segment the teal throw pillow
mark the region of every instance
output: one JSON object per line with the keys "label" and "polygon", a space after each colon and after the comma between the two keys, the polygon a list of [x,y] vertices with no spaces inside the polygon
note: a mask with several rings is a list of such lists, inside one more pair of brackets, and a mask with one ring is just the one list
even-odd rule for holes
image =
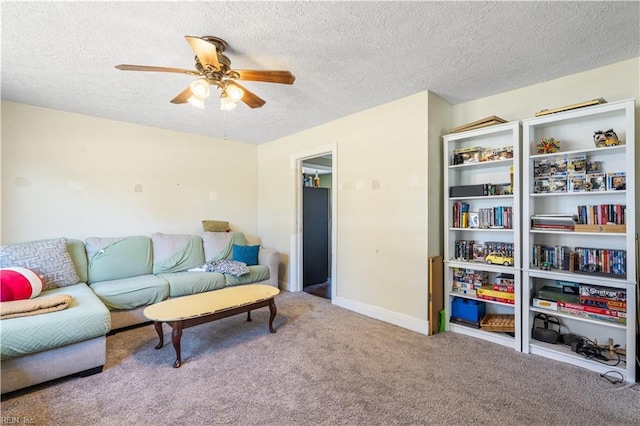
{"label": "teal throw pillow", "polygon": [[245,263],[247,266],[258,265],[258,261],[259,245],[248,246],[233,245],[233,260],[236,261]]}

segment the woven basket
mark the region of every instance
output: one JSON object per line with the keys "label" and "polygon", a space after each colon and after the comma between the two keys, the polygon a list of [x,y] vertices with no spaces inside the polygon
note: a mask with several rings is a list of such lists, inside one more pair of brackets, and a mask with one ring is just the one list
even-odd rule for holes
{"label": "woven basket", "polygon": [[499,332],[515,332],[515,316],[511,314],[487,314],[483,316],[480,325],[481,329],[486,331]]}

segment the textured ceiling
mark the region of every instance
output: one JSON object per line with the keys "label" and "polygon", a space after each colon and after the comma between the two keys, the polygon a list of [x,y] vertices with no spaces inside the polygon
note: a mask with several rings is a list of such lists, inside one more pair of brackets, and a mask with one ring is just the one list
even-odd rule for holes
{"label": "textured ceiling", "polygon": [[[468,101],[640,56],[640,2],[171,2],[2,2],[1,95],[4,100],[179,131],[250,143],[260,144],[428,89],[453,104]],[[229,43],[226,53],[235,69],[288,69],[297,77],[293,86],[246,81],[243,85],[267,101],[264,107],[253,110],[243,105],[230,112],[220,111],[218,102],[210,97],[204,110],[168,102],[195,78],[185,74],[122,72],[113,67],[120,63],[163,66],[194,69],[193,53],[183,36],[220,36]]]}

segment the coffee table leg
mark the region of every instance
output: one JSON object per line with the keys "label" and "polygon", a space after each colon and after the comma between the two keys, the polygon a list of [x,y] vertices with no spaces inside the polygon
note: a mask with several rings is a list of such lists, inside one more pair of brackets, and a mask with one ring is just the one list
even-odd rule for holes
{"label": "coffee table leg", "polygon": [[277,313],[277,309],[275,304],[275,300],[276,299],[272,298],[269,305],[270,312],[269,329],[271,333],[276,333],[276,331],[273,327],[273,321]]}
{"label": "coffee table leg", "polygon": [[176,354],[176,360],[173,366],[175,368],[179,368],[181,365],[181,349],[180,344],[182,332],[183,325],[183,321],[176,321],[171,323],[172,329],[172,343],[174,347]]}
{"label": "coffee table leg", "polygon": [[162,326],[162,322],[158,321],[155,321],[154,324],[155,329],[159,337],[159,341],[158,345],[155,346],[155,349],[161,349],[164,343]]}
{"label": "coffee table leg", "polygon": [[251,316],[251,311],[247,311],[247,322],[251,322],[252,321]]}

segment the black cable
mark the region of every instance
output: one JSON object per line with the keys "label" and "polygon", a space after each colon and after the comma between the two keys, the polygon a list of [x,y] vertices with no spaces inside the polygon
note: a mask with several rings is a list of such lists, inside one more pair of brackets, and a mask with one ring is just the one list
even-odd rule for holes
{"label": "black cable", "polygon": [[[605,357],[601,354],[604,349],[596,345],[596,343],[587,338],[583,336],[579,336],[586,341],[584,342],[590,346],[587,347],[587,353],[582,353],[586,358],[595,361],[604,365],[612,366],[616,366],[620,364],[621,360],[620,354],[616,351],[614,351],[617,357],[617,361],[615,364],[611,364],[608,362],[604,362],[596,357],[599,355]],[[582,347],[585,348],[585,346]]]}
{"label": "black cable", "polygon": [[[615,384],[621,383],[624,381],[624,377],[620,372],[614,371],[608,371],[599,375],[604,378],[610,382],[610,383]],[[619,378],[615,377],[610,377],[610,375],[614,375],[614,374],[619,376]]]}

